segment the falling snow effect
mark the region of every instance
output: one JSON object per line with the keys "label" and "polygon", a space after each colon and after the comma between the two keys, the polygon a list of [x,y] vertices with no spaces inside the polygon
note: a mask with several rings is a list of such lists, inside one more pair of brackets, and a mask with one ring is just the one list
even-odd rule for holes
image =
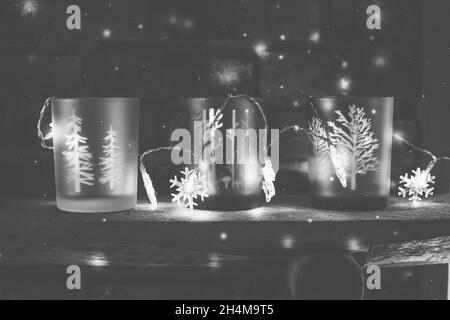
{"label": "falling snow effect", "polygon": [[29,16],[33,17],[34,16],[39,12],[39,8],[40,6],[38,1],[36,0],[22,0],[18,2],[17,5],[20,10],[22,16]]}
{"label": "falling snow effect", "polygon": [[422,197],[426,198],[429,196],[433,195],[434,188],[430,185],[435,183],[435,176],[433,176],[426,170],[421,171],[418,167],[417,170],[412,170],[411,176],[408,176],[408,172],[404,175],[400,176],[400,184],[403,184],[403,186],[399,186],[399,190],[398,195],[404,197],[409,197],[409,201],[417,202],[422,200]]}
{"label": "falling snow effect", "polygon": [[195,169],[189,170],[186,166],[185,171],[180,172],[185,176],[179,180],[178,180],[177,176],[170,180],[171,184],[171,188],[175,187],[177,194],[172,193],[172,201],[179,203],[182,201],[185,205],[185,207],[189,207],[191,210],[198,205],[195,201],[199,196],[203,202],[205,197],[208,197],[206,183],[203,175],[202,175]]}

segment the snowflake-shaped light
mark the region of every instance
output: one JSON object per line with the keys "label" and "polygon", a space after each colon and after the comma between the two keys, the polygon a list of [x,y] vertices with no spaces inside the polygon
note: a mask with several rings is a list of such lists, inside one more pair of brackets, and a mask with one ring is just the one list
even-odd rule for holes
{"label": "snowflake-shaped light", "polygon": [[409,200],[415,203],[422,200],[422,197],[426,198],[433,194],[434,187],[429,186],[434,183],[435,176],[433,176],[426,170],[422,171],[418,167],[417,170],[412,170],[412,173],[410,177],[408,177],[408,173],[400,177],[400,184],[403,184],[403,186],[399,186],[399,190],[398,195],[404,197],[409,197]]}
{"label": "snowflake-shaped light", "polygon": [[180,171],[185,177],[178,180],[177,176],[170,180],[171,184],[170,188],[176,187],[177,194],[172,194],[172,201],[175,202],[180,203],[180,200],[184,202],[185,206],[191,209],[198,205],[194,200],[199,196],[203,202],[205,197],[208,197],[206,183],[203,175],[202,175],[195,169],[190,170],[186,167],[184,171]]}
{"label": "snowflake-shaped light", "polygon": [[276,194],[275,189],[274,183],[276,175],[273,169],[271,161],[269,159],[265,159],[265,164],[261,171],[263,177],[262,188],[265,194],[266,200],[266,202],[270,202],[272,197]]}

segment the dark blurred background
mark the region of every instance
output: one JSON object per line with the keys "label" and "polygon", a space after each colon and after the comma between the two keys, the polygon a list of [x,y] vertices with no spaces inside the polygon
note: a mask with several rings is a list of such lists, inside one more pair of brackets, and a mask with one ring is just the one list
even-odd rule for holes
{"label": "dark blurred background", "polygon": [[[176,99],[182,97],[207,97],[224,96],[228,93],[242,93],[261,98],[273,129],[292,124],[304,124],[307,96],[341,95],[396,96],[395,129],[401,131],[405,137],[439,154],[450,153],[449,98],[450,71],[449,1],[389,0],[380,1],[354,0],[137,0],[128,1],[80,0],[1,0],[0,7],[0,140],[1,195],[14,194],[47,197],[54,193],[52,152],[41,149],[36,134],[36,124],[40,108],[47,97],[116,96],[136,96],[141,98],[140,150],[168,144],[172,120],[177,111]],[[305,136],[288,134],[281,139],[281,166],[277,181],[279,193],[304,193],[307,189],[305,159],[308,150]],[[427,161],[403,146],[394,144],[393,159],[393,189],[400,174],[415,167],[421,161]],[[80,5],[82,12],[82,30],[69,31],[66,27],[66,7],[71,4]],[[381,7],[382,30],[368,30],[366,26],[366,7],[374,3]],[[157,188],[164,189],[170,169],[165,160],[156,158],[150,165],[156,173]],[[438,191],[448,191],[450,165],[438,164],[435,171]]]}

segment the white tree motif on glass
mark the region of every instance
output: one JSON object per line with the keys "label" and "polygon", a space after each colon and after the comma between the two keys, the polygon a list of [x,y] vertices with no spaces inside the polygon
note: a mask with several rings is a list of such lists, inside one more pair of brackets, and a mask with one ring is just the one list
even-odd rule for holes
{"label": "white tree motif on glass", "polygon": [[82,119],[76,116],[74,109],[72,114],[69,118],[69,122],[66,126],[66,131],[69,133],[65,135],[66,140],[65,144],[68,151],[63,152],[66,162],[66,170],[67,174],[66,183],[73,183],[75,191],[77,193],[81,192],[81,185],[93,185],[92,181],[94,181],[93,166],[92,161],[92,155],[89,151],[89,147],[87,144],[87,138],[80,135],[82,122]]}
{"label": "white tree motif on glass", "polygon": [[319,138],[322,137],[326,138],[327,136],[326,132],[321,120],[315,117],[310,121],[308,123],[308,129],[310,133],[307,135],[312,145],[313,149],[314,156],[321,159],[329,153],[328,145],[325,139]]}
{"label": "white tree motif on glass", "polygon": [[209,110],[209,119],[207,123],[207,129],[205,132],[206,135],[208,135],[210,140],[213,140],[214,138],[215,131],[219,129],[224,125],[221,121],[223,117],[223,113],[219,110],[215,110],[211,107]]}
{"label": "white tree motif on glass", "polygon": [[365,113],[363,108],[358,108],[354,105],[349,106],[348,118],[343,115],[341,111],[334,111],[337,115],[337,122],[340,126],[330,121],[328,124],[331,129],[329,133],[331,142],[336,146],[338,151],[342,158],[343,164],[350,177],[350,186],[352,190],[356,190],[356,176],[365,174],[370,171],[375,171],[379,164],[378,158],[374,156],[374,151],[380,147],[377,139],[373,137],[374,133],[371,129],[371,123],[370,119],[365,117]]}
{"label": "white tree motif on glass", "polygon": [[[200,131],[202,136],[202,141],[201,150],[197,150],[196,152],[202,152],[202,156],[208,159],[214,159],[215,149],[217,146],[215,145],[216,141],[215,136],[216,130],[218,130],[224,125],[221,121],[223,115],[221,111],[213,108],[209,108],[208,110],[203,110],[202,114],[201,121],[195,121],[194,126],[194,133]],[[218,145],[219,147],[222,143],[221,139],[218,139]]]}
{"label": "white tree motif on glass", "polygon": [[339,180],[342,186],[345,188],[347,187],[347,175],[345,165],[345,158],[340,150],[341,148],[340,146],[332,145],[329,146],[329,142],[327,140],[327,133],[320,119],[314,117],[308,124],[308,137],[313,147],[314,156],[318,159],[319,162],[325,159],[329,159],[334,167],[335,173]]}
{"label": "white tree motif on glass", "polygon": [[103,140],[104,140],[105,144],[103,147],[103,157],[100,157],[100,177],[99,182],[102,184],[109,184],[110,190],[114,190],[116,185],[122,178],[122,161],[117,140],[118,132],[114,130],[112,126],[111,126]]}

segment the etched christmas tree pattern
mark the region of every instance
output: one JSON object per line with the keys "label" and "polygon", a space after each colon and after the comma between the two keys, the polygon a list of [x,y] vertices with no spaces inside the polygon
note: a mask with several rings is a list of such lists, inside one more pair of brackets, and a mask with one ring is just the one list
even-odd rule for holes
{"label": "etched christmas tree pattern", "polygon": [[92,155],[89,151],[89,147],[87,144],[87,138],[80,135],[82,128],[82,119],[76,116],[74,109],[69,119],[69,121],[66,127],[68,134],[65,135],[66,140],[65,144],[68,151],[63,152],[66,162],[66,173],[67,171],[66,183],[73,183],[75,191],[77,193],[81,192],[81,185],[93,185],[92,181],[94,181],[93,166],[92,161]]}
{"label": "etched christmas tree pattern", "polygon": [[103,147],[103,157],[100,157],[100,177],[99,182],[102,184],[109,184],[110,190],[114,190],[117,184],[122,178],[122,159],[120,153],[119,147],[117,144],[117,140],[118,132],[114,130],[112,126],[111,126],[103,140],[104,140],[105,144]]}
{"label": "etched christmas tree pattern", "polygon": [[216,130],[220,129],[223,125],[221,121],[223,117],[223,113],[219,110],[215,110],[211,107],[209,110],[209,118],[205,131],[205,135],[209,136],[209,139],[212,140],[214,139],[214,135]]}
{"label": "etched christmas tree pattern", "polygon": [[329,153],[329,149],[326,140],[319,138],[322,137],[326,138],[326,132],[321,120],[315,117],[310,121],[308,123],[308,129],[311,133],[307,135],[313,147],[314,156],[321,160],[322,158]]}
{"label": "etched christmas tree pattern", "polygon": [[356,176],[365,174],[370,171],[375,171],[379,164],[378,158],[374,156],[374,151],[380,147],[377,139],[373,137],[374,133],[371,129],[371,120],[365,117],[365,113],[363,108],[357,108],[354,104],[349,107],[348,117],[344,116],[341,111],[335,111],[337,118],[338,127],[333,121],[328,123],[331,129],[329,133],[330,139],[337,149],[342,158],[343,165],[350,178],[350,186],[352,190],[356,190]]}
{"label": "etched christmas tree pattern", "polygon": [[216,147],[216,141],[215,136],[216,130],[218,130],[224,125],[221,121],[223,115],[221,111],[213,108],[209,108],[208,110],[203,110],[202,114],[201,121],[195,122],[194,127],[194,133],[201,131],[202,137],[202,141],[201,150],[196,150],[196,152],[201,152],[203,157],[204,157],[208,160],[214,160],[215,152],[215,148],[222,145],[221,137],[217,140],[218,144]]}

